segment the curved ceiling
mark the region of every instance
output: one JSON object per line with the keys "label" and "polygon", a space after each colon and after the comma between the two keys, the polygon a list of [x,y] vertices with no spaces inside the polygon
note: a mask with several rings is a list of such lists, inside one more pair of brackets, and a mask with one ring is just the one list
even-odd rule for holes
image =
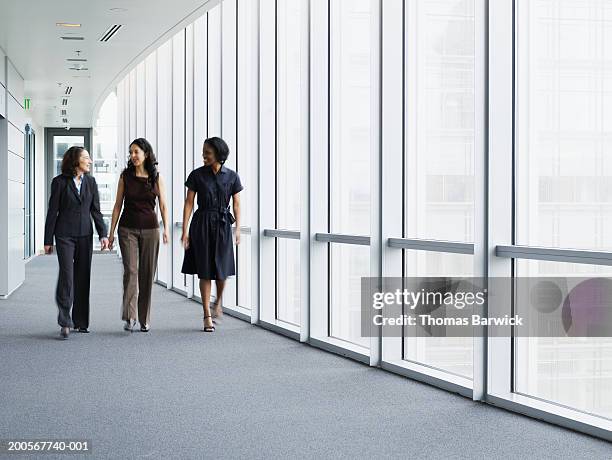
{"label": "curved ceiling", "polygon": [[[93,112],[99,100],[112,85],[152,49],[179,29],[202,14],[219,0],[91,0],[87,1],[79,0],[0,0],[0,44],[25,80],[25,96],[31,99],[30,115],[37,124],[49,127],[55,126],[90,127],[95,116]],[[117,29],[114,25],[121,25],[108,41],[100,41],[105,35]],[[80,24],[80,27],[62,26],[58,23]],[[62,105],[63,99],[67,99],[66,106]],[[65,118],[61,112],[64,108],[66,112]]]}

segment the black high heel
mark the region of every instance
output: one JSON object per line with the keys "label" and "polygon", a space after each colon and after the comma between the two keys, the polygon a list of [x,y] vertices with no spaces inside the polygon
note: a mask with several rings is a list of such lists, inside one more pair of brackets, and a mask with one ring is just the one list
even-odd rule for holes
{"label": "black high heel", "polygon": [[211,318],[211,315],[207,315],[209,316],[204,316],[204,325],[202,331],[207,332],[213,332],[215,331],[215,327],[213,326],[206,326],[205,323],[205,319],[210,318]]}

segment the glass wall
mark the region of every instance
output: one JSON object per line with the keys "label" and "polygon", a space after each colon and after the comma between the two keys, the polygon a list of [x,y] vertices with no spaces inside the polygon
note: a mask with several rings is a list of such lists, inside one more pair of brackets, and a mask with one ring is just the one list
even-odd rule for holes
{"label": "glass wall", "polygon": [[[520,0],[517,6],[517,112],[516,238],[519,245],[608,251],[612,249],[610,226],[612,222],[612,162],[607,152],[612,131],[612,81],[608,68],[612,61],[612,24],[610,20],[611,4],[597,0],[563,1]],[[612,384],[612,338],[569,338],[518,338],[515,343],[516,390],[521,393],[612,419],[612,393],[608,390]],[[549,261],[517,260],[515,267],[517,276],[562,276],[599,277],[612,275],[612,267]]]}
{"label": "glass wall", "polygon": [[[232,152],[227,165],[238,171],[243,182],[241,244],[235,249],[237,271],[224,302],[228,312],[313,345],[469,396],[574,427],[606,427],[612,417],[611,381],[612,343],[609,339],[431,338],[407,327],[402,337],[386,337],[374,327],[366,337],[361,330],[361,277],[400,276],[610,276],[612,263],[609,196],[612,171],[606,157],[609,91],[609,7],[601,0],[502,0],[494,2],[479,0],[224,0],[176,34],[130,71],[116,89],[117,132],[120,169],[130,140],[143,134],[153,143],[167,184],[172,220],[172,244],[160,250],[157,282],[199,301],[198,283],[180,273],[183,252],[179,242],[186,175],[202,164],[202,140],[213,135],[226,138]],[[595,250],[600,265],[587,258],[578,263],[561,250]]]}
{"label": "glass wall", "polygon": [[[98,186],[100,199],[100,207],[106,224],[110,229],[110,222],[112,215],[117,185],[118,170],[117,127],[117,115],[118,107],[117,94],[113,91],[106,99],[99,110],[98,117],[94,126],[93,133],[93,164],[92,173],[95,175]],[[94,237],[94,242],[98,239]]]}
{"label": "glass wall", "polygon": [[[370,219],[371,203],[370,175],[371,171],[371,135],[372,113],[371,108],[373,63],[372,58],[372,24],[375,18],[373,8],[376,2],[369,0],[357,0],[353,1],[331,0],[330,5],[330,97],[329,203],[329,233],[369,236],[371,231]],[[330,336],[369,348],[369,337],[360,337],[361,305],[360,295],[361,277],[370,275],[370,257],[369,248],[340,245],[332,242],[330,249]]]}
{"label": "glass wall", "polygon": [[[308,135],[305,122],[308,114],[301,109],[304,105],[304,96],[307,90],[307,31],[303,26],[308,14],[308,3],[302,0],[290,2],[276,2],[276,153],[275,157],[276,171],[275,189],[276,203],[275,228],[300,232],[301,226],[302,198],[301,194],[303,175],[301,168],[302,156],[308,154],[304,150],[304,138]],[[277,238],[275,247],[276,257],[276,319],[296,326],[300,326],[300,269],[300,241]]]}
{"label": "glass wall", "polygon": [[237,20],[236,38],[237,48],[237,67],[236,71],[237,91],[237,128],[236,155],[237,169],[244,186],[248,188],[249,193],[243,193],[241,199],[241,214],[242,222],[241,243],[236,252],[238,277],[236,281],[237,301],[238,306],[249,312],[253,304],[253,273],[252,266],[257,263],[257,258],[251,257],[254,251],[252,233],[253,224],[257,217],[255,206],[257,198],[256,189],[256,177],[257,157],[256,153],[259,149],[258,125],[254,122],[258,117],[259,106],[258,102],[259,82],[258,24],[259,20],[258,15],[257,3],[250,0],[238,0],[236,8]]}
{"label": "glass wall", "polygon": [[[406,3],[406,38],[405,117],[406,122],[404,212],[405,238],[467,242],[474,242],[474,141],[475,49],[474,0],[451,0],[441,1],[417,0]],[[415,328],[406,328],[404,359],[472,378],[472,338],[441,338],[415,337]],[[473,274],[474,260],[472,256],[421,251],[404,251],[404,276],[446,276],[467,277]]]}

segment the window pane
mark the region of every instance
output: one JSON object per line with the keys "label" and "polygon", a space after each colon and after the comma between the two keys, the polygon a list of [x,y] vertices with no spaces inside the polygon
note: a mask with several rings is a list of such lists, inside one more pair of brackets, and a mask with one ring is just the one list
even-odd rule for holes
{"label": "window pane", "polygon": [[277,319],[298,326],[300,325],[300,249],[300,240],[277,239],[277,256],[276,260],[277,268]]}
{"label": "window pane", "polygon": [[[166,178],[171,178],[172,164],[172,154],[173,150],[172,135],[173,128],[172,115],[172,42],[168,41],[157,49],[157,114],[158,118],[157,157],[160,168],[160,174],[165,174]],[[172,248],[164,244],[160,244],[158,257],[159,261],[157,274],[158,280],[170,286],[172,278],[168,262],[171,255]],[[168,191],[167,201],[172,200],[175,192]]]}
{"label": "window pane", "polygon": [[407,2],[406,73],[406,185],[406,237],[458,241],[473,241],[474,193],[474,61],[475,52],[474,0],[446,0],[440,1],[417,0]]}
{"label": "window pane", "polygon": [[300,230],[301,198],[300,194],[301,182],[301,160],[303,140],[306,134],[303,129],[303,117],[307,116],[306,107],[302,103],[302,96],[307,80],[303,78],[304,72],[302,65],[307,63],[302,55],[306,51],[302,45],[302,22],[307,19],[307,10],[303,1],[277,2],[277,153],[276,157],[277,203],[277,228],[295,230]]}
{"label": "window pane", "polygon": [[[237,148],[236,153],[237,171],[245,188],[241,194],[241,226],[251,227],[252,206],[257,198],[257,188],[254,176],[253,170],[257,163],[258,139],[258,114],[257,97],[258,91],[257,64],[258,56],[257,39],[257,5],[250,0],[239,0],[237,4],[238,25],[237,30],[238,55],[237,72]],[[251,236],[243,232],[241,238],[241,244],[237,249],[238,262],[237,267],[238,305],[244,308],[250,309],[252,304],[251,288],[252,284],[251,255],[252,248]]]}
{"label": "window pane", "polygon": [[222,86],[221,67],[222,63],[221,50],[221,6],[216,6],[207,13],[208,17],[208,24],[207,28],[208,34],[207,40],[208,52],[208,61],[207,65],[208,73],[208,128],[207,137],[221,136],[221,90]]}
{"label": "window pane", "polygon": [[238,306],[249,309],[251,309],[252,299],[251,294],[252,290],[251,281],[252,283],[251,268],[251,252],[252,250],[251,235],[246,233],[241,233],[241,244],[236,249],[235,258],[237,258],[237,274],[236,278],[237,288]]}
{"label": "window pane", "polygon": [[517,93],[517,243],[523,245],[612,250],[612,159],[610,155],[612,124],[612,74],[608,71],[612,52],[611,3],[598,0],[567,2],[556,0],[520,0],[518,4]]}
{"label": "window pane", "polygon": [[[472,379],[473,375],[473,337],[427,337],[419,336],[420,327],[406,327],[403,345],[403,356],[405,360],[435,368]],[[474,259],[472,255],[438,253],[421,251],[405,250],[405,271],[406,277],[469,277],[473,276]]]}
{"label": "window pane", "polygon": [[[302,0],[288,2],[276,2],[277,23],[276,52],[276,79],[277,109],[276,117],[277,139],[276,162],[276,227],[282,229],[301,230],[301,167],[304,139],[308,134],[304,127],[304,119],[307,115],[307,105],[302,102],[308,82],[307,77],[307,48],[302,25],[308,21],[308,4]],[[277,239],[276,244],[276,319],[299,326],[300,320],[300,240]]]}
{"label": "window pane", "polygon": [[58,175],[61,174],[61,165],[63,157],[65,153],[70,147],[75,146],[84,146],[85,140],[83,136],[53,136],[53,147],[55,163],[54,175]]}
{"label": "window pane", "polygon": [[330,280],[331,293],[330,306],[330,336],[369,348],[370,341],[369,337],[361,337],[361,277],[370,277],[370,247],[362,246],[338,244],[330,244],[331,267]]}
{"label": "window pane", "polygon": [[371,79],[372,13],[371,0],[331,0],[330,60],[331,64],[330,94],[331,182],[330,186],[331,216],[331,232],[365,235],[370,235],[370,179]]}
{"label": "window pane", "polygon": [[[515,339],[515,391],[597,415],[612,418],[612,338],[608,337],[585,338],[581,337],[520,337]],[[565,263],[517,260],[516,265],[517,276],[570,276],[591,277],[612,276],[612,266],[595,266]],[[518,303],[517,314],[522,314]]]}

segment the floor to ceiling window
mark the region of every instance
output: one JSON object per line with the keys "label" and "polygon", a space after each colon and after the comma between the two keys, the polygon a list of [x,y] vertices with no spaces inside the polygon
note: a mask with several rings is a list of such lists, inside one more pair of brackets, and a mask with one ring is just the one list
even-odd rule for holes
{"label": "floor to ceiling window", "polygon": [[[275,229],[294,231],[296,236],[300,234],[301,222],[302,198],[301,194],[303,173],[301,167],[303,155],[306,155],[304,139],[307,138],[307,115],[305,99],[308,84],[307,73],[307,30],[303,25],[307,23],[308,3],[301,0],[293,2],[276,1],[276,154],[274,159],[276,167],[275,184]],[[301,247],[299,239],[279,238],[275,240],[276,289],[275,314],[277,320],[297,326],[300,326],[300,257]]]}
{"label": "floor to ceiling window", "polygon": [[254,122],[258,117],[258,92],[259,88],[258,61],[259,57],[258,46],[258,4],[249,0],[237,0],[237,78],[237,138],[236,142],[237,154],[237,170],[246,192],[241,195],[241,243],[237,250],[237,305],[248,313],[254,304],[253,297],[253,265],[257,263],[257,258],[252,257],[253,249],[252,227],[257,217],[253,207],[257,202],[257,176],[254,172],[257,164],[258,140],[258,125]]}
{"label": "floor to ceiling window", "polygon": [[[374,65],[372,61],[372,24],[375,19],[374,10],[375,1],[369,0],[357,0],[353,1],[331,0],[329,15],[330,104],[329,191],[329,232],[369,237],[371,230],[371,191],[370,187],[371,163],[372,88],[371,84]],[[369,348],[369,337],[361,337],[361,277],[370,276],[370,249],[366,246],[329,243],[330,289],[330,303],[329,336]]]}
{"label": "floor to ceiling window", "polygon": [[[117,121],[116,114],[118,109],[116,92],[111,92],[100,108],[96,122],[93,131],[93,150],[92,154],[93,164],[92,173],[95,175],[98,186],[100,202],[100,206],[106,225],[110,227],[110,223],[113,209],[117,185],[118,159],[119,152],[123,152],[123,150],[119,150],[117,144]],[[95,243],[98,238],[94,238]]]}
{"label": "floor to ceiling window", "polygon": [[[612,61],[611,2],[597,0],[577,1],[519,0],[517,4],[516,52],[517,78],[516,223],[516,244],[527,246],[612,251],[612,194],[612,161],[607,150],[612,132],[612,90],[609,66]],[[612,419],[612,338],[564,337],[555,338],[520,337],[515,340],[515,388],[517,392]],[[608,266],[517,259],[515,263],[516,276],[602,277],[612,275],[612,267]]]}
{"label": "floor to ceiling window", "polygon": [[[445,0],[441,1],[415,0],[406,3],[405,56],[405,182],[404,197],[405,238],[470,243],[474,241],[474,134],[475,57],[474,0]],[[421,336],[422,328],[406,327],[404,346],[404,359],[472,378],[472,337],[433,337]],[[443,276],[468,277],[473,275],[474,258],[470,255],[428,251],[404,250],[404,277]]]}
{"label": "floor to ceiling window", "polygon": [[[208,137],[223,136],[231,147],[229,166],[237,170],[245,187],[241,195],[241,244],[235,249],[237,272],[223,305],[233,314],[301,341],[469,396],[597,434],[612,419],[612,400],[609,393],[612,343],[609,338],[479,337],[432,337],[416,327],[406,327],[393,337],[370,325],[362,330],[361,282],[363,277],[486,277],[561,276],[603,277],[612,275],[612,241],[607,232],[612,215],[608,199],[612,169],[606,159],[609,87],[610,2],[597,0],[223,0],[174,34],[117,84],[118,151],[125,153],[130,140],[143,132],[154,142],[172,206],[172,246],[159,248],[158,282],[201,301],[198,282],[180,273],[183,251],[179,241],[186,174],[202,165],[202,143]],[[502,302],[508,314],[522,310],[509,294]]]}

